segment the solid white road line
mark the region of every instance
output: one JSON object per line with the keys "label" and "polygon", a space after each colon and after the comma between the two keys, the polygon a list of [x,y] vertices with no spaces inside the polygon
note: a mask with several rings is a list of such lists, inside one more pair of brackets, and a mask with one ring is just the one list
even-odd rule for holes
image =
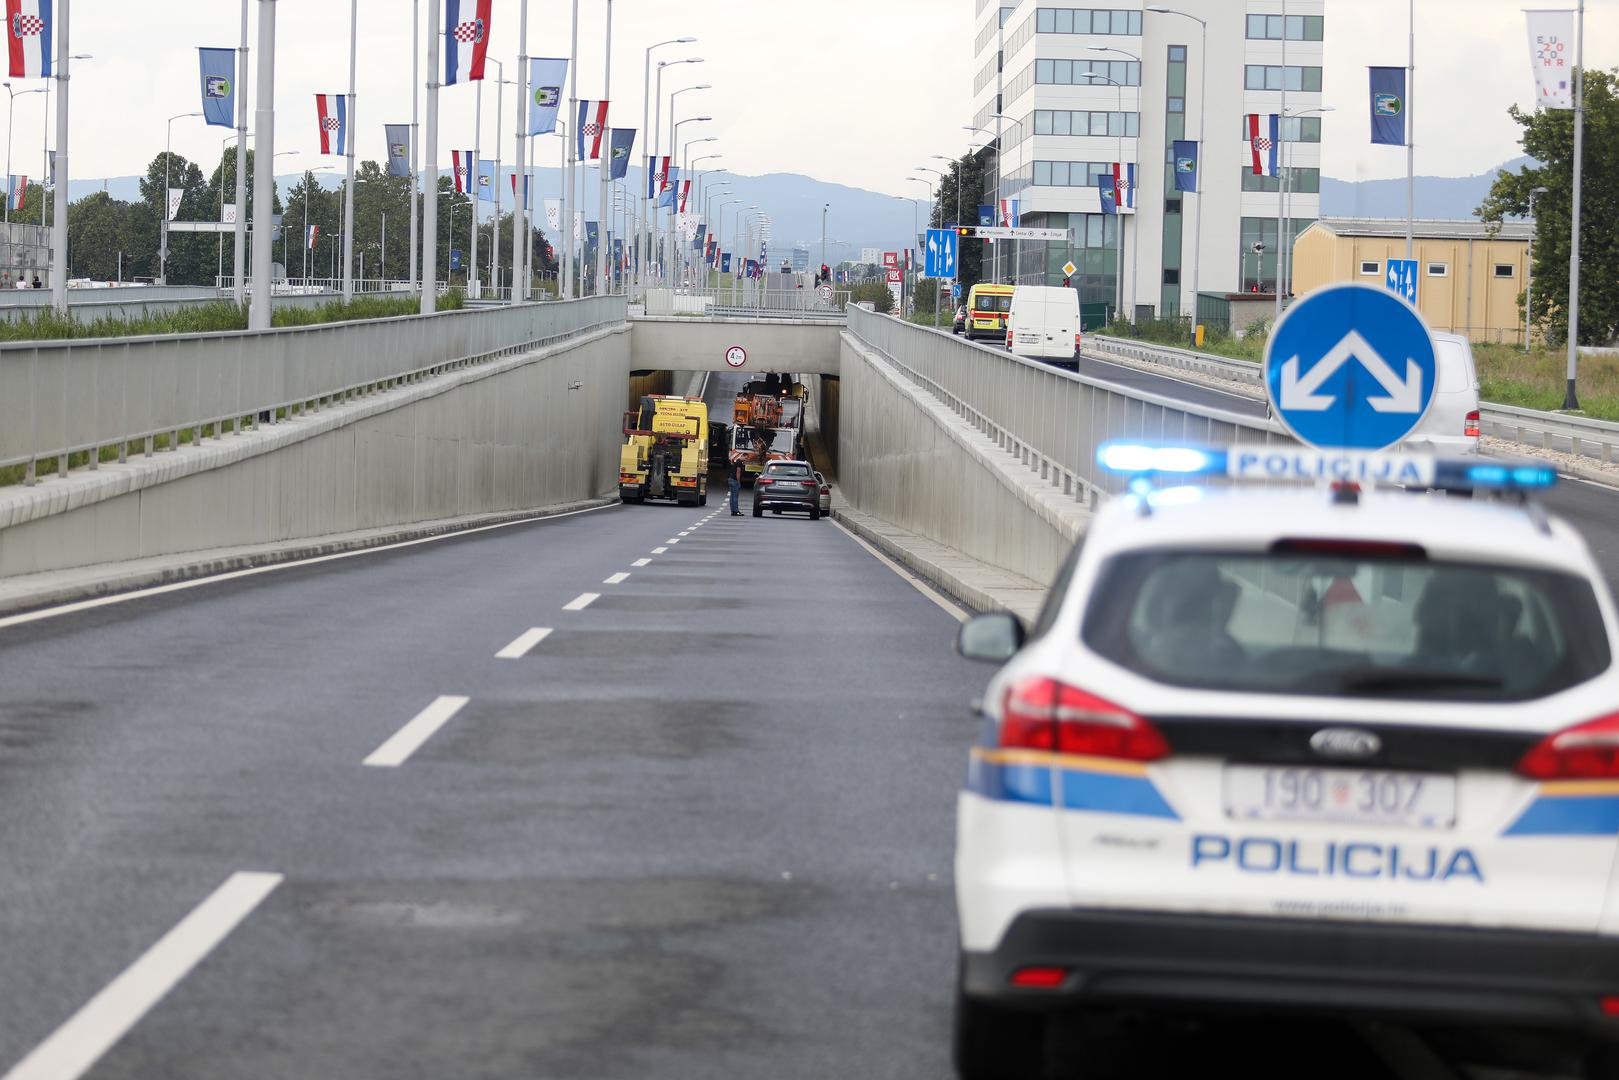
{"label": "solid white road line", "polygon": [[889,558],[834,519],[832,523],[875,558],[909,583],[925,596],[960,622],[965,622],[969,615],[947,598],[920,579]]}
{"label": "solid white road line", "polygon": [[651,558],[643,558],[632,561],[632,567],[644,567],[649,565],[651,561]]}
{"label": "solid white road line", "polygon": [[582,611],[600,597],[600,593],[586,592],[566,604],[563,610],[570,611]]}
{"label": "solid white road line", "polygon": [[604,584],[613,585],[619,584],[627,580],[630,575],[628,572],[617,572],[604,579]]}
{"label": "solid white road line", "polygon": [[652,554],[657,555],[665,554],[667,551],[667,547],[660,546],[652,549]]}
{"label": "solid white road line", "polygon": [[396,767],[402,764],[450,719],[470,701],[469,697],[453,695],[441,695],[402,727],[363,761],[363,765],[378,767]]}
{"label": "solid white road line", "polygon": [[530,628],[521,634],[515,639],[495,654],[496,658],[514,659],[523,657],[538,644],[547,638],[552,632],[552,628]]}
{"label": "solid white road line", "polygon": [[93,1067],[135,1024],[236,928],[284,879],[279,873],[239,872],[232,874],[214,892],[6,1074],[3,1080],[75,1080]]}
{"label": "solid white road line", "polygon": [[0,618],[0,629],[57,616],[124,602],[277,571],[363,556],[462,537],[498,529],[560,519],[601,510],[618,508],[621,504],[614,503],[559,514],[515,520],[351,551],[295,560],[212,575],[184,581],[86,600]]}

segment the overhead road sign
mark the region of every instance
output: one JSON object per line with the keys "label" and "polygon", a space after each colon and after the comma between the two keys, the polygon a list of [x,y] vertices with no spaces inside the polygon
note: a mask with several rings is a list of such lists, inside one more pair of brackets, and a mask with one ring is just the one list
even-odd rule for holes
{"label": "overhead road sign", "polygon": [[1417,427],[1435,398],[1436,359],[1432,336],[1415,308],[1391,292],[1371,286],[1344,283],[1312,292],[1286,312],[1267,344],[1264,367],[1265,385],[1273,413],[1298,440],[1318,449],[1379,450],[1395,445]]}
{"label": "overhead road sign", "polygon": [[1385,284],[1388,290],[1402,296],[1408,303],[1415,305],[1417,301],[1418,262],[1414,260],[1389,259],[1387,263],[1385,275]]}
{"label": "overhead road sign", "polygon": [[931,278],[952,278],[956,276],[958,241],[956,229],[929,228],[926,235],[924,276]]}
{"label": "overhead road sign", "polygon": [[1006,239],[1068,241],[1070,237],[1070,230],[1065,229],[989,227],[973,227],[966,230],[966,235],[973,235],[981,239]]}

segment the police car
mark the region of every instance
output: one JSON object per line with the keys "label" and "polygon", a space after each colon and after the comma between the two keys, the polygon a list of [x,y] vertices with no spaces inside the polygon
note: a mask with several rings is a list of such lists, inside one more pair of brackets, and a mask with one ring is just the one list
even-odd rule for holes
{"label": "police car", "polygon": [[[1619,675],[1613,662],[1619,615],[1583,539],[1531,500],[1556,475],[1542,466],[1340,450],[1115,446],[1102,447],[1102,465],[1157,481],[1103,507],[1061,568],[1033,626],[996,613],[965,622],[957,645],[964,656],[1003,663],[989,684],[958,810],[956,877],[961,957],[955,1026],[957,1072],[967,1080],[1040,1076],[1045,1036],[1072,1009],[1260,1012],[1382,1018],[1432,1031],[1461,1031],[1480,1054],[1505,1038],[1539,1040],[1601,1078],[1619,1076]],[[1315,485],[1185,486],[1202,475],[1327,480]],[[1497,494],[1469,501],[1379,484]]]}
{"label": "police car", "polygon": [[1619,680],[1612,654],[1619,624],[1596,565],[1575,531],[1529,504],[1455,500],[1341,486],[1335,492],[1172,489],[1118,500],[1103,510],[1065,563],[1028,638],[1011,616],[983,615],[963,626],[959,647],[970,658],[1009,659],[990,682],[958,814],[957,882],[962,958],[956,1049],[963,1077],[1035,1075],[1045,1017],[1062,1005],[1219,1005],[1278,1011],[1311,1008],[1442,1025],[1513,1026],[1619,1039],[1619,820]]}

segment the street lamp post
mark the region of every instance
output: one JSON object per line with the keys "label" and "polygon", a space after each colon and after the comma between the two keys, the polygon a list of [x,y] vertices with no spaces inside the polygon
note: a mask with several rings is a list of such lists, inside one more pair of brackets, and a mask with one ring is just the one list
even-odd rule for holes
{"label": "street lamp post", "polygon": [[[666,259],[671,279],[671,285],[675,284],[672,276],[675,272],[675,236],[676,214],[679,203],[679,189],[677,185],[671,185],[668,221],[668,233],[666,239]],[[682,149],[679,139],[679,129],[687,123],[708,121],[713,118],[708,116],[692,117],[678,121],[674,121],[675,109],[674,96],[683,91],[676,91],[671,97],[671,118],[670,139],[671,161],[678,157]],[[706,86],[685,89],[706,89]]]}
{"label": "street lamp post", "polygon": [[[1145,10],[1159,14],[1176,15],[1187,18],[1199,24],[1201,32],[1201,41],[1199,62],[1200,78],[1198,121],[1198,168],[1200,173],[1204,172],[1206,125],[1208,50],[1208,25],[1206,19],[1163,6],[1150,6]],[[1195,346],[1197,334],[1197,306],[1200,293],[1201,243],[1205,213],[1203,185],[1206,177],[1200,176],[1196,194],[1198,212],[1195,233],[1192,296],[1192,312],[1189,335],[1191,344]]]}
{"label": "street lamp post", "polygon": [[[917,177],[906,177],[907,180],[924,183],[928,187],[929,193],[930,217],[930,226],[934,209],[934,186],[931,181]],[[935,297],[935,327],[939,326],[939,315],[937,297]],[[926,169],[925,167],[915,167],[921,170],[937,172],[937,170]]]}
{"label": "street lamp post", "polygon": [[[1123,241],[1125,208],[1115,199],[1116,239],[1116,269],[1117,283],[1116,318],[1123,321],[1126,305],[1125,282],[1126,273]],[[1123,142],[1125,138],[1125,131],[1123,91],[1126,84],[1088,71],[1082,75],[1093,85],[1099,81],[1114,86],[1117,92],[1117,105],[1121,127],[1117,143],[1118,167],[1127,171],[1127,166],[1124,162]],[[1134,54],[1122,50],[1105,47],[1092,47],[1086,51],[1116,53],[1138,63],[1141,59]],[[1139,241],[1139,228],[1131,230],[1134,241]],[[1138,292],[1132,282],[1131,295],[1133,301]],[[1133,189],[1130,201],[1135,202]]]}
{"label": "street lamp post", "polygon": [[[651,160],[653,153],[651,136],[655,133],[650,115],[650,93],[652,88],[651,55],[654,50],[670,44],[687,44],[697,41],[695,37],[680,37],[659,42],[646,48],[644,56],[642,141],[643,153],[643,182],[650,191]],[[642,242],[647,223],[646,205],[648,197],[642,196],[637,199],[636,227],[634,267],[631,279],[633,289],[638,291],[644,279],[644,270],[642,256]],[[661,70],[664,65],[660,63],[659,74],[661,80]]]}
{"label": "street lamp post", "polygon": [[[1333,105],[1282,113],[1279,129],[1282,165],[1279,186],[1281,190],[1281,208],[1278,221],[1277,282],[1277,318],[1280,318],[1283,294],[1291,295],[1291,243],[1288,235],[1291,231],[1291,145],[1298,140],[1289,137],[1287,120],[1313,115],[1320,115],[1335,111]],[[1302,121],[1298,132],[1302,135]]]}
{"label": "street lamp post", "polygon": [[[172,124],[176,119],[202,116],[202,112],[188,112],[168,117],[165,156],[165,183],[161,198],[160,257],[160,276],[162,284],[167,284],[166,267],[168,250],[169,196],[172,132]],[[9,160],[10,156],[9,147],[10,140],[8,132],[8,181],[10,173]]]}
{"label": "street lamp post", "polygon": [[[655,162],[661,147],[661,113],[663,97],[661,86],[662,75],[665,68],[682,64],[705,62],[702,57],[689,57],[674,61],[660,61],[657,68],[656,87],[654,101],[653,124],[649,131],[652,141],[652,155]],[[647,199],[646,218],[648,228],[647,247],[647,259],[649,266],[658,248],[657,203],[663,184],[667,183],[667,170],[665,170],[657,189],[648,178],[649,195]],[[663,273],[660,259],[659,278]]]}
{"label": "street lamp post", "polygon": [[7,200],[3,218],[4,222],[9,222],[10,194],[9,190],[12,164],[11,155],[11,143],[12,119],[14,115],[14,101],[16,96],[25,96],[31,93],[46,93],[42,87],[19,92],[12,91],[10,81],[2,83],[8,94],[8,126],[6,168],[7,178]]}
{"label": "street lamp post", "polygon": [[820,266],[824,267],[827,266],[826,246],[827,240],[827,217],[830,206],[827,202],[823,207],[821,229],[820,262]]}

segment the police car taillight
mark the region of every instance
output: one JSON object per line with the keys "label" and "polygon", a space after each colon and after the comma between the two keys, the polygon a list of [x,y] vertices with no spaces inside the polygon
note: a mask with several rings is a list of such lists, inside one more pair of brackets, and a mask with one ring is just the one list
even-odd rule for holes
{"label": "police car taillight", "polygon": [[1043,676],[1021,680],[1008,690],[1003,705],[1000,735],[1000,746],[1148,762],[1167,756],[1171,749],[1162,734],[1147,720],[1092,694]]}
{"label": "police car taillight", "polygon": [[1544,738],[1523,756],[1518,765],[1518,771],[1529,778],[1545,780],[1619,779],[1619,712],[1567,728]]}

